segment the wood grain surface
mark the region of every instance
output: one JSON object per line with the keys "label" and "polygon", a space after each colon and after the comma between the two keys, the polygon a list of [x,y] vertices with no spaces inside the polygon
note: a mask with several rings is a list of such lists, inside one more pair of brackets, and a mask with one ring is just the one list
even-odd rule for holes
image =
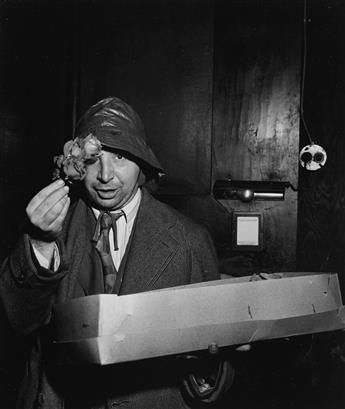
{"label": "wood grain surface", "polygon": [[[224,2],[217,10],[215,25],[215,70],[213,140],[213,167],[212,180],[229,178],[235,180],[288,181],[296,187],[298,180],[300,52],[302,16],[300,6],[294,3],[287,8],[268,3],[263,4],[253,1],[248,8],[248,2],[238,3],[230,7]],[[229,241],[222,254],[224,270],[229,272],[242,273],[259,270],[278,271],[295,270],[296,252],[297,208],[297,193],[288,189],[284,202],[254,201],[247,203],[235,200],[222,200],[221,203],[229,212],[238,211],[262,212],[264,222],[263,251],[256,253],[232,253]]]}

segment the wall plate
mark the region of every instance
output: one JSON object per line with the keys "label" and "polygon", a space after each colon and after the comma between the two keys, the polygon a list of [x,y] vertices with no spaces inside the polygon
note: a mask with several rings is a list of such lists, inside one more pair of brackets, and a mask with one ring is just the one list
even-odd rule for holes
{"label": "wall plate", "polygon": [[300,163],[302,167],[310,171],[320,170],[325,164],[327,160],[327,154],[324,148],[319,145],[315,144],[311,144],[304,147],[300,152],[299,159],[300,157]]}
{"label": "wall plate", "polygon": [[238,251],[261,251],[263,247],[263,214],[256,212],[233,212],[232,225],[232,249]]}

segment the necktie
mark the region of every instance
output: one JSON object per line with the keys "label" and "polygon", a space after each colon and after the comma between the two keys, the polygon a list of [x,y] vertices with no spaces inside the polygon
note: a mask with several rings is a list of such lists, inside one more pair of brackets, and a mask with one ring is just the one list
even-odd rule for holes
{"label": "necktie", "polygon": [[117,271],[112,259],[110,248],[109,235],[110,229],[113,228],[114,246],[114,250],[118,250],[117,239],[117,232],[116,221],[125,214],[123,212],[114,214],[111,214],[107,212],[101,212],[97,221],[95,233],[93,239],[96,244],[95,246],[101,258],[103,268],[105,293],[112,293],[114,288],[116,279]]}

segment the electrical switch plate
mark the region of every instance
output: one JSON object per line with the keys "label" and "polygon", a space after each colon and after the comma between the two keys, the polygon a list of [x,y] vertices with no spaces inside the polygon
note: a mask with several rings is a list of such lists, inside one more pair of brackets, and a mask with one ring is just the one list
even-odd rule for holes
{"label": "electrical switch plate", "polygon": [[263,217],[262,213],[254,212],[233,212],[232,227],[232,246],[233,250],[246,251],[258,251],[262,250],[263,242]]}

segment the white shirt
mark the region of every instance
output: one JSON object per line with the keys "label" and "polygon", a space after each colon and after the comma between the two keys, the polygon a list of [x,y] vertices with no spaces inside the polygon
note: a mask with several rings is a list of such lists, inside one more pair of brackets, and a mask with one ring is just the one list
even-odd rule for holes
{"label": "white shirt", "polygon": [[[126,249],[133,227],[136,215],[138,211],[142,196],[141,189],[138,189],[136,193],[130,201],[121,208],[111,213],[117,213],[120,211],[124,212],[124,216],[119,218],[116,223],[117,227],[117,232],[118,250],[114,251],[114,240],[112,230],[110,228],[109,236],[111,253],[114,264],[117,270],[119,267],[122,259],[125,253]],[[40,265],[45,268],[51,267],[49,261],[38,249],[33,242],[32,246],[36,257]],[[56,271],[60,264],[60,257],[57,245],[55,245],[53,264],[53,270]],[[94,214],[97,220],[100,211],[94,208],[92,208]]]}
{"label": "white shirt", "polygon": [[[110,213],[115,213],[123,212],[124,216],[120,217],[116,222],[117,232],[118,251],[114,251],[114,239],[113,234],[111,228],[109,234],[110,248],[113,261],[116,268],[118,270],[122,259],[125,253],[127,245],[129,240],[140,203],[142,194],[139,188],[136,193],[132,199],[122,208]],[[97,220],[100,213],[99,209],[92,208]]]}

